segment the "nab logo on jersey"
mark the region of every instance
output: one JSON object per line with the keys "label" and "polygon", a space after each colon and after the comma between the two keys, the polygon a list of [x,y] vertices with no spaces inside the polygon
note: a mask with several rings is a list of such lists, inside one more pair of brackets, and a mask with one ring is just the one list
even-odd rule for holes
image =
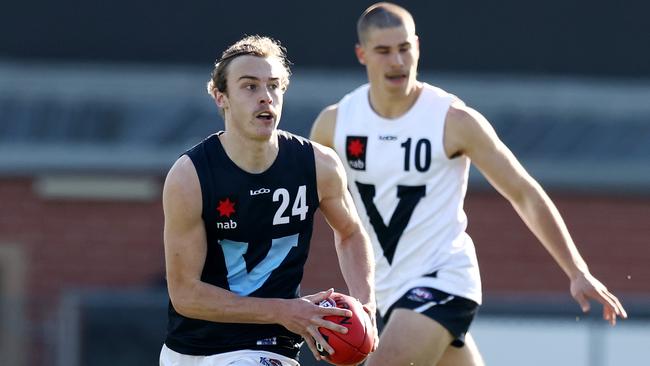
{"label": "nab logo on jersey", "polygon": [[366,170],[366,155],[367,143],[368,139],[367,136],[346,136],[346,156],[349,164],[352,169],[359,170]]}
{"label": "nab logo on jersey", "polygon": [[221,219],[227,218],[229,221],[220,221],[216,222],[216,227],[219,229],[235,229],[237,226],[237,222],[231,219],[231,215],[236,214],[235,203],[228,196],[224,199],[219,201],[219,203],[216,209],[219,213]]}

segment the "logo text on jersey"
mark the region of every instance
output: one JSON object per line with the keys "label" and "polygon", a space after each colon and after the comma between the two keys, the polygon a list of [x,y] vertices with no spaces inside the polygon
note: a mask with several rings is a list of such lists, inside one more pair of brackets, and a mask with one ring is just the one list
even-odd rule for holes
{"label": "logo text on jersey", "polygon": [[220,221],[216,222],[216,227],[219,229],[234,229],[237,227],[237,223],[232,216],[236,215],[236,201],[230,197],[226,197],[218,200],[218,204],[216,209],[219,213],[219,219],[223,220],[227,218],[227,221]]}
{"label": "logo text on jersey", "polygon": [[367,149],[368,137],[366,136],[346,136],[346,157],[349,165],[352,169],[359,170],[366,170],[366,153]]}
{"label": "logo text on jersey", "polygon": [[251,190],[249,191],[251,196],[263,194],[269,193],[271,192],[270,189],[266,188],[262,188],[255,190]]}
{"label": "logo text on jersey", "polygon": [[235,229],[237,226],[237,222],[232,220],[229,220],[225,222],[216,222],[216,227],[219,229]]}
{"label": "logo text on jersey", "polygon": [[395,141],[397,140],[397,136],[387,135],[380,135],[379,138],[380,140],[385,141]]}

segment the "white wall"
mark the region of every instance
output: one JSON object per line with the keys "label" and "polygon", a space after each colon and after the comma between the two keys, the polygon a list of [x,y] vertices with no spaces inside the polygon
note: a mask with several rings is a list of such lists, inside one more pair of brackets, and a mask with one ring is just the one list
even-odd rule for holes
{"label": "white wall", "polygon": [[483,316],[477,319],[472,326],[471,331],[488,366],[496,365],[503,366],[561,366],[565,365],[576,366],[599,366],[650,365],[650,321],[621,321],[614,327],[610,327],[605,321],[583,320],[579,319],[571,320],[541,318],[535,319],[527,318]]}

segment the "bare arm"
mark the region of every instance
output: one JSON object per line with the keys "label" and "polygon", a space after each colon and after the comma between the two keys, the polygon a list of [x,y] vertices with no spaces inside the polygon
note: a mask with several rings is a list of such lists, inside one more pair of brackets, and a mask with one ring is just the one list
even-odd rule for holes
{"label": "bare arm", "polygon": [[220,322],[272,323],[273,319],[270,313],[261,310],[266,307],[275,308],[280,305],[273,300],[263,299],[246,299],[224,289],[202,282],[200,279],[207,252],[206,235],[201,215],[202,209],[201,191],[195,169],[189,158],[183,156],[173,166],[166,180],[163,192],[163,207],[165,215],[164,241],[168,288],[173,306],[179,313],[187,317]]}
{"label": "bare arm", "polygon": [[[376,329],[376,306],[374,292],[374,259],[369,239],[361,224],[352,199],[347,189],[347,183],[344,170],[336,154],[331,150],[315,144],[320,204],[321,210],[334,232],[335,244],[341,270],[351,295],[359,299],[364,304],[364,308],[370,317],[375,328],[374,352],[378,344],[378,333]],[[334,148],[334,135],[338,110],[338,104],[327,106],[319,115],[311,128],[310,139],[326,147]]]}
{"label": "bare arm", "polygon": [[500,141],[491,125],[481,114],[459,102],[455,102],[448,112],[445,131],[445,149],[449,157],[459,153],[467,155],[488,180],[504,197],[508,199],[527,226],[540,241],[569,278],[571,282],[571,294],[586,312],[589,308],[588,297],[603,303],[603,317],[613,325],[617,316],[628,317],[617,298],[608,291],[606,287],[591,275],[587,265],[576,247],[558,210],[539,184],[530,176],[507,147]]}
{"label": "bare arm", "polygon": [[334,148],[334,133],[336,124],[336,120],[338,105],[332,105],[327,107],[319,114],[312,127],[310,135],[310,139],[330,148]]}
{"label": "bare arm", "polygon": [[314,304],[327,297],[331,291],[324,291],[318,294],[298,299],[260,298],[242,296],[200,280],[207,253],[207,241],[202,216],[202,205],[201,190],[196,171],[191,161],[187,156],[183,156],[174,164],[167,177],[163,192],[163,206],[165,217],[164,240],[168,289],[171,301],[177,312],[187,317],[217,322],[270,324],[277,323],[307,339],[317,335],[317,327],[324,327],[337,331],[346,331],[343,326],[321,319],[326,315],[337,315],[348,316],[350,311],[334,308],[320,308]]}
{"label": "bare arm", "polygon": [[362,226],[352,199],[347,189],[347,183],[343,167],[337,155],[329,148],[314,144],[314,148],[317,165],[318,190],[320,201],[320,208],[325,218],[334,231],[335,245],[342,273],[348,287],[350,295],[360,300],[366,307],[374,322],[374,316],[376,308],[374,289],[374,260],[372,248],[367,234]]}
{"label": "bare arm", "polygon": [[345,173],[339,159],[331,149],[314,144],[317,163],[318,190],[320,201],[320,208],[325,218],[334,231],[335,244],[343,276],[350,291],[350,295],[358,299],[363,303],[374,306],[374,262],[372,248],[366,233],[362,226],[351,197],[347,190]]}

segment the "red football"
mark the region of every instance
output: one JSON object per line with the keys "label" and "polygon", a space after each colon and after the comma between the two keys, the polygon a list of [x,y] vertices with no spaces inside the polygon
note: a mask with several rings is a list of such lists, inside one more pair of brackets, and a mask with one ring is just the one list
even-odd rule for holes
{"label": "red football", "polygon": [[355,365],[363,361],[368,355],[373,348],[374,340],[374,334],[372,325],[369,316],[364,310],[362,304],[356,299],[346,295],[335,292],[331,294],[329,298],[322,301],[319,305],[325,307],[337,307],[351,310],[353,314],[351,318],[339,316],[326,316],[325,319],[344,326],[349,329],[346,334],[339,333],[325,328],[319,328],[320,332],[328,343],[335,351],[334,355],[329,355],[324,348],[317,343],[317,347],[321,355],[325,356],[327,361],[336,365]]}

